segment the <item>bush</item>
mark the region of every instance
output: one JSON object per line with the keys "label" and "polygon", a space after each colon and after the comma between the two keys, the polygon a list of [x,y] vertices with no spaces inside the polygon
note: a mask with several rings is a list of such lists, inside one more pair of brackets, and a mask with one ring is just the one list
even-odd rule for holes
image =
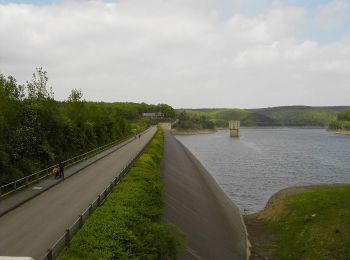
{"label": "bush", "polygon": [[72,240],[70,246],[60,254],[59,259],[172,259],[176,259],[182,244],[181,239],[182,235],[175,226],[159,223],[163,208],[162,193],[162,184],[160,178],[160,163],[163,152],[163,135],[162,131],[158,130],[157,134],[141,156],[132,167],[120,184],[115,187],[113,191],[102,206],[98,208]]}

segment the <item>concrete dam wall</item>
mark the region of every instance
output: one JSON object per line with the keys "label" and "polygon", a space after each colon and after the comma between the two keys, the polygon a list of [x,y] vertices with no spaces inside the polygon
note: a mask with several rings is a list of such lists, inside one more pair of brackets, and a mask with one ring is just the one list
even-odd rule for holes
{"label": "concrete dam wall", "polygon": [[164,193],[165,207],[163,219],[164,222],[176,224],[186,235],[186,246],[179,259],[232,259],[237,260],[249,258],[249,243],[246,228],[240,211],[236,205],[228,198],[208,172],[193,154],[183,145],[170,134],[166,132],[165,141],[164,156],[161,171],[164,184]]}

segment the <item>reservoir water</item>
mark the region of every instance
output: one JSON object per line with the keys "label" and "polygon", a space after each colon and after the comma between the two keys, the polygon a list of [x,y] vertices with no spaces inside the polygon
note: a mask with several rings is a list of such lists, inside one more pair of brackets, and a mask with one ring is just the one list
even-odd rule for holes
{"label": "reservoir water", "polygon": [[212,134],[184,136],[176,136],[202,163],[212,175],[219,185],[241,210],[248,214],[262,210],[271,195],[283,188],[298,185],[329,183],[350,183],[350,135],[340,135],[321,129],[275,128],[241,128],[240,138],[229,138],[229,130],[220,130]]}

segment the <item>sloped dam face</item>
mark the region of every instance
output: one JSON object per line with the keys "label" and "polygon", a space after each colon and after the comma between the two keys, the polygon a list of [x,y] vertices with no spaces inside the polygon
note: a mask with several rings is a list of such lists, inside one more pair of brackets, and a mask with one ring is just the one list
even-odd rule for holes
{"label": "sloped dam face", "polygon": [[163,221],[177,225],[186,234],[186,242],[184,250],[178,259],[234,259],[239,260],[248,258],[249,253],[246,229],[239,209],[225,194],[210,174],[195,157],[192,153],[170,134],[166,133],[165,137],[164,156],[162,162],[161,172],[164,185],[164,198],[165,204],[163,217]]}
{"label": "sloped dam face", "polygon": [[321,129],[279,128],[241,128],[239,138],[230,138],[229,130],[221,130],[212,134],[185,136],[176,136],[200,161],[215,179],[218,184],[233,201],[246,213],[252,213],[263,209],[270,196],[281,189],[291,186],[313,184],[350,182],[350,135],[340,135]]}

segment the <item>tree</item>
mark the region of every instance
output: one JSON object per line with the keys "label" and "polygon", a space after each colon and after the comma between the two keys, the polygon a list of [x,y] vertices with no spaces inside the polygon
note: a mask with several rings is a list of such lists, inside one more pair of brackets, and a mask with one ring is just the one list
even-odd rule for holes
{"label": "tree", "polygon": [[166,104],[158,104],[157,106],[157,110],[158,110],[164,113],[165,118],[175,118],[175,110],[170,106]]}
{"label": "tree", "polygon": [[13,100],[21,100],[23,99],[25,95],[24,93],[24,89],[22,85],[17,85],[17,83],[16,79],[11,76],[10,76],[6,79],[1,73],[0,76],[0,99],[5,98]]}
{"label": "tree", "polygon": [[51,87],[50,86],[48,91],[47,87],[48,79],[47,72],[43,70],[42,66],[41,68],[36,68],[36,71],[32,74],[32,79],[29,83],[27,80],[27,88],[28,98],[31,99],[40,99],[38,100],[47,99],[54,99],[54,94]]}
{"label": "tree", "polygon": [[82,100],[83,95],[81,89],[72,89],[70,94],[68,98],[68,102],[72,102],[74,103],[81,102]]}
{"label": "tree", "polygon": [[340,120],[346,121],[350,121],[350,109],[343,111],[338,114],[337,119]]}

